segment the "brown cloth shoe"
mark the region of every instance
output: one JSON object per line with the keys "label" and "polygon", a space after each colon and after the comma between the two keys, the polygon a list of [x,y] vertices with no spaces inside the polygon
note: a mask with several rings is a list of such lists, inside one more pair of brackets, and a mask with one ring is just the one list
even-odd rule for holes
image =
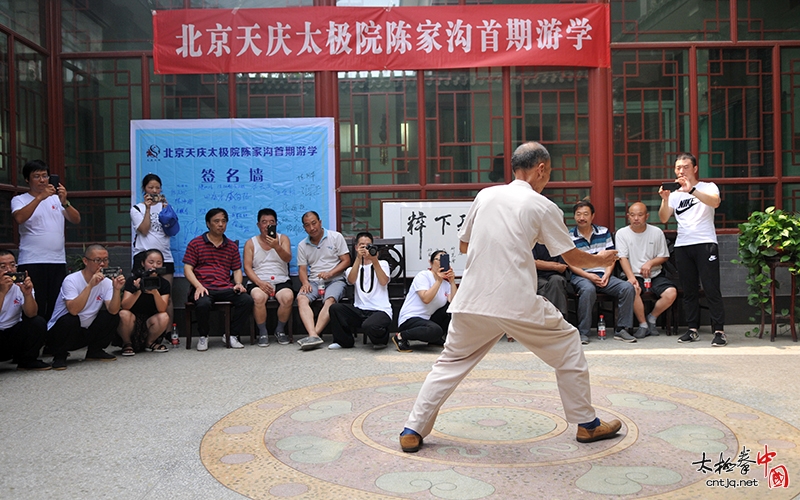
{"label": "brown cloth shoe", "polygon": [[600,425],[591,430],[579,426],[578,429],[576,438],[579,443],[589,443],[610,438],[615,437],[621,427],[621,422],[616,419],[609,422],[600,421]]}
{"label": "brown cloth shoe", "polygon": [[400,438],[400,444],[403,452],[410,453],[416,452],[421,448],[423,444],[423,440],[421,436],[412,432],[411,434],[401,435]]}

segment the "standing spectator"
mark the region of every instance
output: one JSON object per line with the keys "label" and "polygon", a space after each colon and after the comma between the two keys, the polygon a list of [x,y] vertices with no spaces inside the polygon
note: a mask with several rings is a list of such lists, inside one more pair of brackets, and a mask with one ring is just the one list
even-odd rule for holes
{"label": "standing spectator", "polygon": [[113,361],[117,358],[104,350],[111,342],[113,333],[118,327],[121,298],[121,291],[125,285],[125,278],[120,274],[111,279],[104,277],[103,270],[109,263],[108,252],[102,245],[93,244],[88,246],[83,257],[84,269],[70,274],[64,279],[53,314],[48,324],[47,344],[54,356],[52,366],[53,370],[65,370],[68,351],[76,350],[88,345],[85,360]]}
{"label": "standing spectator", "polygon": [[721,203],[719,188],[712,182],[702,182],[698,180],[698,169],[696,157],[688,153],[681,153],[675,163],[675,171],[680,188],[672,192],[659,188],[659,194],[662,199],[659,211],[659,217],[662,223],[666,223],[674,213],[678,226],[675,251],[678,272],[684,294],[684,309],[689,330],[677,340],[682,344],[699,340],[698,330],[700,322],[699,291],[701,282],[708,302],[714,336],[711,346],[726,346],[727,340],[724,330],[724,308],[720,288],[719,251],[714,222],[715,210]]}
{"label": "standing spectator", "polygon": [[[341,300],[345,289],[344,271],[350,266],[350,257],[344,237],[336,231],[324,229],[317,213],[309,210],[302,217],[303,226],[308,235],[298,246],[298,274],[302,284],[297,298],[298,312],[309,336],[298,341],[302,350],[309,350],[321,346],[323,342],[320,336],[330,318],[329,310],[332,304]],[[315,323],[311,303],[319,298],[323,300],[323,306]]]}
{"label": "standing spectator", "polygon": [[[209,323],[211,309],[216,301],[229,301],[233,303],[233,314],[231,320],[231,335],[229,340],[231,348],[244,348],[237,337],[250,319],[253,305],[253,300],[244,287],[241,260],[237,244],[225,236],[228,219],[227,211],[222,208],[211,208],[204,217],[209,231],[190,240],[183,258],[185,277],[190,284],[189,299],[195,303],[199,335],[197,351],[206,351],[208,347]],[[224,337],[223,342],[227,348],[228,343]]]}
{"label": "standing spectator", "polygon": [[170,283],[155,272],[163,267],[163,256],[160,250],[152,249],[144,253],[142,262],[135,268],[131,277],[127,279],[121,305],[118,332],[123,341],[122,356],[132,356],[146,348],[153,352],[161,353],[168,352],[168,348],[159,341],[161,335],[167,329],[169,318],[167,312],[171,291]]}
{"label": "standing spectator", "polygon": [[[168,201],[162,192],[162,182],[158,175],[149,172],[143,179],[141,185],[144,194],[143,202],[133,206],[130,211],[133,239],[132,245],[133,261],[133,268],[139,267],[144,259],[145,253],[151,249],[158,249],[163,256],[164,266],[166,271],[162,276],[172,288],[175,265],[170,246],[170,237],[165,232],[159,220],[159,215],[162,209],[168,205]],[[168,318],[167,326],[172,325],[174,315],[173,302],[170,294],[167,309]]]}
{"label": "standing spectator", "polygon": [[14,276],[18,272],[14,256],[10,251],[0,249],[0,361],[11,359],[16,363],[18,370],[50,370],[52,366],[38,359],[39,352],[45,341],[46,323],[44,319],[37,315],[38,305],[35,299],[32,280],[27,276],[20,280],[18,276]]}
{"label": "standing spectator", "polygon": [[[628,208],[629,226],[620,229],[616,234],[616,240],[621,266],[629,281],[635,288],[634,314],[639,322],[639,327],[633,335],[638,339],[659,335],[656,325],[656,321],[659,315],[671,306],[677,297],[677,291],[674,285],[662,272],[662,265],[667,262],[670,256],[663,230],[646,223],[649,215],[646,205],[637,201]],[[646,285],[644,280],[650,280],[650,289],[658,298],[651,312],[646,316],[641,294]]]}
{"label": "standing spectator", "polygon": [[[570,264],[572,274],[571,281],[578,295],[578,326],[581,342],[586,345],[589,341],[588,334],[591,327],[593,310],[596,299],[597,292],[609,294],[617,299],[619,312],[616,321],[616,332],[613,339],[635,344],[636,340],[626,329],[632,326],[635,291],[631,284],[612,275],[616,263],[612,263],[604,267],[598,266],[585,269]],[[615,249],[611,234],[607,228],[593,224],[595,213],[593,205],[587,201],[580,201],[574,207],[574,217],[577,225],[571,233],[572,239],[577,249],[592,254],[597,254],[603,250]]]}
{"label": "standing spectator", "polygon": [[275,336],[279,344],[289,344],[289,339],[285,331],[285,327],[291,315],[294,296],[290,277],[288,273],[288,264],[292,257],[291,242],[287,235],[277,233],[277,214],[272,208],[263,208],[258,213],[258,221],[259,235],[254,236],[244,244],[244,271],[250,282],[246,287],[254,302],[253,314],[259,330],[258,346],[265,347],[269,345],[268,334],[266,325],[267,317],[266,303],[270,297],[278,301],[277,320]]}
{"label": "standing spectator", "polygon": [[374,240],[370,232],[361,232],[356,235],[355,258],[353,265],[345,273],[348,284],[354,285],[354,305],[335,303],[330,307],[331,325],[334,342],[328,346],[329,349],[350,348],[354,346],[354,333],[357,328],[362,327],[373,345],[374,350],[385,348],[389,339],[389,331],[392,321],[392,311],[388,289],[390,270],[388,262],[378,259],[377,248],[371,246]]}
{"label": "standing spectator", "polygon": [[425,342],[435,345],[444,345],[451,317],[447,310],[448,306],[455,296],[458,288],[455,282],[455,276],[452,266],[447,271],[443,271],[440,262],[445,250],[437,250],[432,253],[429,259],[431,266],[428,270],[423,270],[416,275],[408,292],[398,317],[399,332],[390,337],[399,352],[413,352],[408,341],[413,340]]}
{"label": "standing spectator", "polygon": [[59,182],[57,186],[50,183],[49,165],[40,160],[33,160],[26,163],[23,168],[23,175],[30,188],[28,192],[13,197],[11,201],[12,217],[19,226],[20,241],[19,254],[19,272],[26,272],[38,289],[36,296],[39,314],[48,319],[52,316],[60,289],[66,274],[65,235],[65,219],[73,224],[80,224],[81,215],[68,199],[66,187]]}

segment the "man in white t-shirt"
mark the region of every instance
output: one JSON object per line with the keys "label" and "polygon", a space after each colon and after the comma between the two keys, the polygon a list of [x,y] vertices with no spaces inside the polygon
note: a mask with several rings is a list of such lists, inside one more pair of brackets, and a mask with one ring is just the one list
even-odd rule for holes
{"label": "man in white t-shirt", "polygon": [[[677,297],[677,291],[674,284],[662,273],[662,265],[668,261],[670,256],[666,239],[662,230],[646,223],[649,215],[646,205],[638,201],[628,208],[629,226],[620,229],[616,234],[616,247],[619,253],[620,265],[628,280],[635,288],[636,294],[633,308],[635,316],[639,322],[639,326],[633,336],[640,339],[651,335],[655,336],[659,335],[656,325],[656,321],[659,315],[670,307]],[[651,312],[645,316],[645,310],[641,295],[642,291],[652,291],[658,298]]]}
{"label": "man in white t-shirt", "polygon": [[14,256],[10,251],[0,249],[0,362],[10,359],[17,364],[17,370],[34,370],[39,371],[48,370],[52,367],[37,358],[45,340],[46,322],[38,314],[38,305],[35,299],[32,280],[23,273],[18,272]]}
{"label": "man in white t-shirt", "polygon": [[561,255],[567,264],[581,267],[610,266],[616,261],[616,250],[605,250],[592,254],[576,249],[564,223],[563,212],[552,202],[540,194],[549,181],[551,169],[550,155],[540,143],[528,142],[517,148],[511,160],[515,180],[509,184],[485,188],[478,193],[459,232],[460,250],[468,255],[459,291],[448,308],[452,315],[444,350],[424,382],[399,440],[403,452],[417,452],[432,429],[440,408],[459,384],[506,332],[555,369],[558,388],[567,421],[579,424],[576,439],[583,443],[614,437],[621,428],[621,421],[601,422],[592,406],[588,367],[576,328],[568,323],[554,305],[537,294],[537,272],[532,250],[537,241],[545,244],[552,255]]}
{"label": "man in white t-shirt", "polygon": [[701,282],[708,302],[714,336],[711,345],[715,347],[727,345],[727,340],[724,330],[724,308],[720,288],[719,251],[714,221],[715,209],[721,204],[720,191],[714,182],[702,182],[698,180],[698,169],[696,157],[688,153],[681,153],[675,163],[675,171],[680,188],[672,192],[659,188],[658,192],[662,199],[659,211],[659,217],[662,223],[666,223],[674,213],[678,225],[677,236],[674,248],[679,277],[684,295],[684,310],[689,330],[678,339],[678,343],[689,343],[699,340],[698,330],[700,321],[699,290]]}
{"label": "man in white t-shirt", "polygon": [[352,266],[345,273],[347,282],[354,286],[354,305],[337,303],[333,304],[330,309],[331,327],[334,342],[328,346],[329,349],[350,348],[354,346],[354,334],[357,328],[362,327],[376,350],[387,347],[389,337],[389,331],[392,321],[392,309],[389,297],[388,287],[390,271],[389,263],[378,259],[378,249],[372,245],[374,240],[372,234],[367,231],[356,234],[355,259]]}
{"label": "man in white t-shirt", "polygon": [[68,351],[88,347],[85,360],[113,361],[117,358],[104,350],[110,343],[118,325],[122,291],[125,285],[125,277],[120,273],[112,279],[104,277],[103,270],[109,263],[108,252],[102,245],[92,244],[87,247],[83,257],[84,269],[70,274],[64,279],[54,312],[48,324],[47,344],[54,356],[52,366],[53,370],[65,370]]}
{"label": "man in white t-shirt", "polygon": [[[321,346],[323,342],[320,336],[330,319],[329,310],[332,304],[341,300],[346,286],[344,272],[350,265],[350,257],[345,238],[336,231],[324,229],[317,213],[309,210],[302,217],[303,226],[308,236],[299,243],[297,250],[298,275],[301,285],[297,298],[298,312],[305,328],[308,333],[308,337],[298,340],[301,350],[310,350]],[[315,322],[311,302],[321,298],[323,305]]]}
{"label": "man in white t-shirt", "polygon": [[19,226],[20,242],[18,263],[20,272],[26,272],[36,285],[38,292],[36,296],[39,314],[47,320],[51,317],[62,282],[66,274],[65,239],[65,219],[75,225],[80,223],[81,217],[78,211],[67,198],[67,192],[63,184],[58,181],[58,186],[52,184],[48,165],[40,160],[33,160],[26,163],[23,169],[23,175],[30,188],[28,192],[13,197],[11,201],[12,217]]}

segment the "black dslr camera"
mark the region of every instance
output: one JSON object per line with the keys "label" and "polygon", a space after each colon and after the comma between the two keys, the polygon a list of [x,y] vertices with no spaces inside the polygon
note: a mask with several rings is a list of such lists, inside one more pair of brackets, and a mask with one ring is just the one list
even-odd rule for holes
{"label": "black dslr camera", "polygon": [[156,290],[160,288],[160,280],[159,276],[165,274],[166,268],[162,267],[157,269],[147,270],[143,268],[138,268],[135,270],[133,275],[134,279],[141,278],[140,285],[140,289],[143,291]]}
{"label": "black dslr camera", "polygon": [[16,283],[23,283],[26,277],[26,273],[24,272],[7,272],[6,275],[11,277],[13,282]]}
{"label": "black dslr camera", "polygon": [[366,246],[366,249],[371,256],[376,256],[379,252],[379,247],[375,245],[371,244],[370,244]]}
{"label": "black dslr camera", "polygon": [[112,280],[116,278],[118,276],[122,274],[122,269],[119,267],[108,267],[102,269],[103,276]]}

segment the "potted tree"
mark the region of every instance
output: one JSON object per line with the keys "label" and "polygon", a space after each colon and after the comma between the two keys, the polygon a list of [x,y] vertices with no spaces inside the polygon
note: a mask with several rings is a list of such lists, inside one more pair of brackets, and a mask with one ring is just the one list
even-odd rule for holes
{"label": "potted tree", "polygon": [[[739,259],[732,262],[745,266],[748,272],[747,282],[748,288],[748,303],[759,309],[761,316],[760,324],[764,324],[766,315],[771,314],[770,293],[771,281],[769,264],[775,261],[788,264],[790,273],[796,274],[800,273],[800,215],[771,207],[762,212],[753,212],[745,223],[739,225],[740,233],[738,244]],[[759,328],[755,327],[751,333],[759,333]],[[776,279],[775,287],[779,288],[780,284]],[[789,311],[782,311],[783,316]]]}

